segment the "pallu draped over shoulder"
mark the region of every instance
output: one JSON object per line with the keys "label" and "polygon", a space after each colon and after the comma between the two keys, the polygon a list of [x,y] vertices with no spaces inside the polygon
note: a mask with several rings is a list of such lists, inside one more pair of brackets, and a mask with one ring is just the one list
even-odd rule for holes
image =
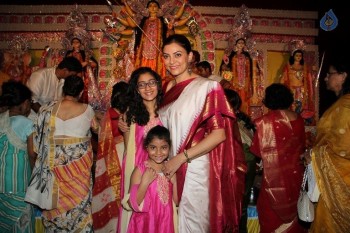
{"label": "pallu draped over shoulder", "polygon": [[312,164],[320,194],[319,200],[316,207],[315,218],[311,228],[310,232],[315,233],[321,232],[334,233],[341,233],[350,232],[350,117],[350,94],[346,94],[339,99],[326,111],[318,122],[316,140],[312,149]]}

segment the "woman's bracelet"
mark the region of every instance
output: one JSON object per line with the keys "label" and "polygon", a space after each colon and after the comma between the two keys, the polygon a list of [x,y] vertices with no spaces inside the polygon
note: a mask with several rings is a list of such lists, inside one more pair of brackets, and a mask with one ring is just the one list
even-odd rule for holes
{"label": "woman's bracelet", "polygon": [[187,160],[185,161],[188,163],[192,162],[191,161],[191,160],[188,155],[187,152],[186,148],[183,152]]}

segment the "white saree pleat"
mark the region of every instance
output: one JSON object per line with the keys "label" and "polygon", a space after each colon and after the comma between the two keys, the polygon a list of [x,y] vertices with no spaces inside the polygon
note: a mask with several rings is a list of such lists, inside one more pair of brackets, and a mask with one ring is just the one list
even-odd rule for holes
{"label": "white saree pleat", "polygon": [[188,165],[184,187],[184,189],[179,207],[179,232],[183,233],[187,232],[204,233],[209,232],[209,162],[208,155],[204,155],[200,157],[195,159],[190,163]]}

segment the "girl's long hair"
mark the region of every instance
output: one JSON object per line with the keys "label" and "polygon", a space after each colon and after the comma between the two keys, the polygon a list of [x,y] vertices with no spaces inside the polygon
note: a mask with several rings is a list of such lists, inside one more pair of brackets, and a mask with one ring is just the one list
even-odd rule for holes
{"label": "girl's long hair", "polygon": [[162,87],[162,83],[160,75],[148,67],[140,67],[133,72],[130,79],[129,83],[128,92],[129,105],[128,109],[126,113],[126,121],[129,126],[132,123],[136,123],[141,126],[145,125],[149,122],[150,118],[150,114],[144,105],[143,100],[138,90],[137,84],[140,77],[143,74],[149,73],[152,76],[157,80],[157,89],[158,93],[156,99],[156,108],[155,112],[157,114],[163,95]]}

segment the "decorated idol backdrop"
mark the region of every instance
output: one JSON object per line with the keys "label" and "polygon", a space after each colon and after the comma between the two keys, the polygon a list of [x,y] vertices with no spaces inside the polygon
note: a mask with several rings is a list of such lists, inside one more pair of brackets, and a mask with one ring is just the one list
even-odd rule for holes
{"label": "decorated idol backdrop", "polygon": [[[141,65],[149,65],[159,72],[165,78],[167,74],[159,57],[163,38],[173,33],[185,34],[190,40],[194,49],[200,53],[202,60],[210,61],[214,74],[222,75],[244,99],[244,110],[254,118],[260,116],[265,110],[262,104],[264,88],[274,82],[281,82],[294,87],[293,93],[297,101],[293,105],[294,110],[300,112],[308,125],[314,125],[318,118],[318,90],[316,84],[319,60],[318,47],[315,42],[318,35],[317,11],[294,11],[259,9],[252,9],[244,5],[236,8],[228,7],[211,7],[193,6],[186,0],[155,1],[157,12],[151,12],[148,0],[126,0],[118,5],[107,0],[105,5],[23,6],[3,6],[0,10],[0,47],[5,55],[5,61],[1,69],[12,78],[24,82],[30,77],[31,72],[39,68],[57,65],[62,58],[67,55],[67,51],[73,50],[73,39],[79,42],[79,50],[84,51],[84,59],[77,53],[71,53],[91,65],[85,71],[84,80],[88,89],[88,99],[95,109],[104,111],[108,107],[111,88],[115,82],[128,81],[132,70]],[[289,62],[296,51],[301,52],[303,62]]]}

